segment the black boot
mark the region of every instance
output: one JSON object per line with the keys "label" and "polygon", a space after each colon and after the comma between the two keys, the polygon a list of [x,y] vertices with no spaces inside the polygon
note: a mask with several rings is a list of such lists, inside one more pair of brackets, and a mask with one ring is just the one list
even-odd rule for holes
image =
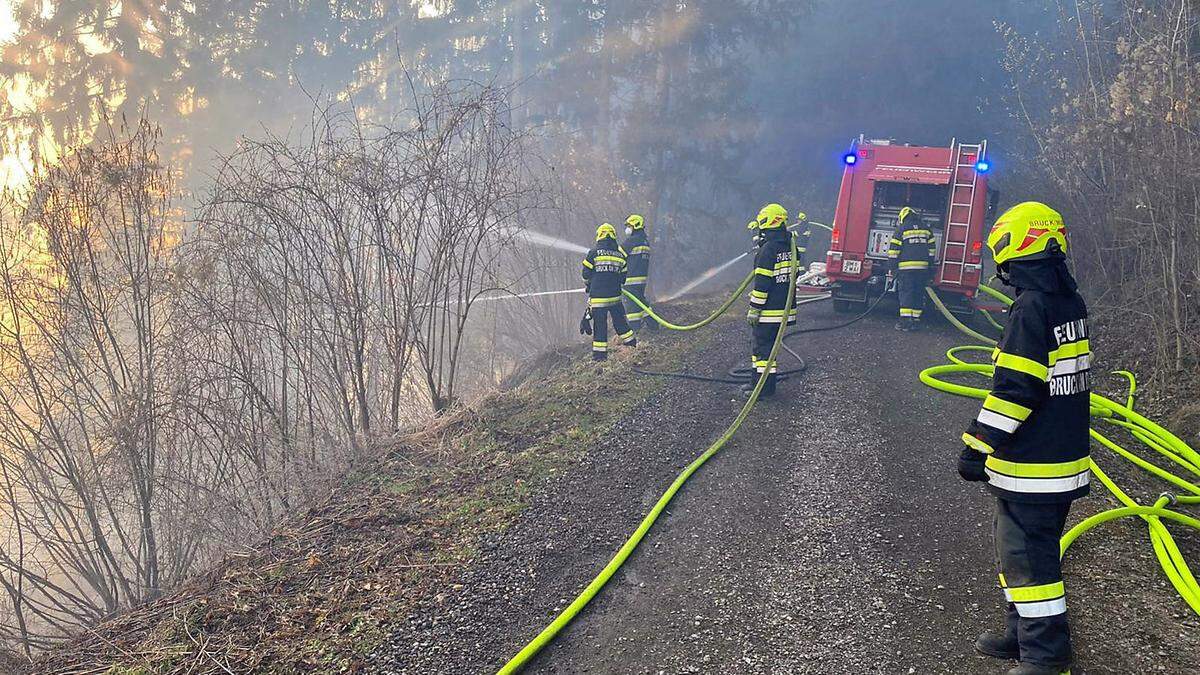
{"label": "black boot", "polygon": [[1027,663],[1022,663],[1017,666],[1007,671],[1007,675],[1070,675],[1070,670],[1069,666],[1059,667],[1053,667]]}
{"label": "black boot", "polygon": [[657,321],[652,317],[647,316],[642,322],[642,329],[646,331],[656,331],[659,329],[659,325]]}
{"label": "black boot", "polygon": [[602,362],[607,360],[607,353],[601,352],[593,351],[592,355],[593,361],[598,362]]}
{"label": "black boot", "polygon": [[[763,387],[759,395],[759,400],[775,396],[777,375],[769,374],[764,382]],[[739,386],[743,397],[748,399],[752,394],[757,384],[759,375],[757,373],[752,380]]]}
{"label": "black boot", "polygon": [[760,398],[769,398],[774,396],[776,392],[777,379],[777,375],[773,373],[767,375],[764,385],[760,393]]}
{"label": "black boot", "polygon": [[1019,659],[1019,648],[1017,638],[1004,633],[988,630],[979,635],[975,642],[975,650],[982,655],[1000,659],[1013,660]]}

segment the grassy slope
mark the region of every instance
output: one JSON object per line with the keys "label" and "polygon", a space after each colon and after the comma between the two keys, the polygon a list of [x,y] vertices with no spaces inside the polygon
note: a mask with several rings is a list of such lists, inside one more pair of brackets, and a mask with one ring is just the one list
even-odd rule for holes
{"label": "grassy slope", "polygon": [[456,567],[470,563],[479,536],[507,526],[519,514],[531,490],[589,450],[590,440],[612,427],[662,384],[661,380],[632,376],[628,367],[669,368],[698,343],[697,338],[658,337],[653,349],[619,353],[603,367],[594,366],[580,347],[549,354],[531,368],[523,385],[492,396],[434,428],[402,439],[378,464],[358,473],[325,502],[279,530],[246,556],[232,557],[182,589],[153,604],[116,617],[90,634],[45,655],[33,666],[33,672],[159,673],[290,672],[355,672],[418,598],[448,584]]}

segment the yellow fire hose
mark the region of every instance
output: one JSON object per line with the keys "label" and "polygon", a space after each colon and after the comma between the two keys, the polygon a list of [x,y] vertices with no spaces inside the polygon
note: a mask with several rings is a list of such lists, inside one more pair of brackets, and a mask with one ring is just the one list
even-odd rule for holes
{"label": "yellow fire hose", "polygon": [[[638,527],[603,569],[571,603],[531,641],[498,671],[498,675],[506,675],[517,672],[564,629],[601,590],[632,554],[676,494],[693,474],[724,447],[740,428],[756,404],[767,377],[777,358],[787,326],[787,321],[781,321],[768,361],[768,365],[760,376],[746,403],[729,427],[705,451],[683,470],[640,523]],[[736,293],[715,313],[703,322],[692,327],[676,327],[675,330],[690,330],[709,323],[726,311],[751,281],[753,273],[743,283]],[[793,264],[789,277],[789,288],[785,307],[790,307],[795,297],[797,273]],[[792,259],[796,260],[796,247],[793,239],[791,249]]]}
{"label": "yellow fire hose", "polygon": [[665,320],[652,309],[627,290],[622,291],[624,297],[637,305],[662,326],[671,330],[682,331],[692,331],[707,326],[725,313],[735,303],[742,293],[746,290],[753,280],[755,272],[751,272],[742,282],[734,292],[720,307],[707,317],[696,323],[685,325],[678,325]]}
{"label": "yellow fire hose", "polygon": [[[670,330],[681,331],[692,331],[707,326],[725,313],[737,300],[753,281],[755,273],[751,272],[723,304],[707,317],[696,323],[683,325],[675,324],[663,318],[644,302],[626,290],[622,290],[623,296],[644,311],[654,320],[662,326]],[[825,294],[814,294],[805,297],[805,301],[820,299],[825,299]]]}
{"label": "yellow fire hose", "polygon": [[[1108,510],[1085,519],[1065,534],[1060,542],[1063,556],[1076,539],[1097,526],[1117,519],[1136,516],[1142,518],[1147,524],[1154,552],[1164,572],[1178,593],[1196,614],[1200,615],[1200,585],[1163,520],[1169,520],[1200,530],[1200,519],[1166,508],[1170,505],[1200,505],[1200,486],[1168,471],[1132,452],[1092,428],[1089,434],[1103,446],[1157,477],[1190,494],[1182,496],[1162,494],[1151,507],[1139,504],[1114,483],[1110,477],[1092,460],[1092,473],[1124,506]],[[1140,442],[1196,477],[1200,477],[1200,454],[1172,433],[1133,410],[1136,381],[1128,371],[1116,371],[1130,382],[1125,405],[1095,393],[1090,394],[1091,413],[1094,418],[1127,431]],[[960,384],[939,379],[944,376],[971,373],[991,379],[995,367],[990,363],[967,362],[958,356],[965,352],[992,352],[990,347],[969,345],[952,348],[947,353],[950,364],[930,367],[920,373],[920,381],[934,389],[959,396],[983,399],[990,393],[988,389]],[[953,324],[968,335],[991,345],[997,342],[966,327],[949,312],[931,288],[929,293],[939,311]],[[1014,301],[1007,296],[985,285],[979,290],[1009,305]]]}

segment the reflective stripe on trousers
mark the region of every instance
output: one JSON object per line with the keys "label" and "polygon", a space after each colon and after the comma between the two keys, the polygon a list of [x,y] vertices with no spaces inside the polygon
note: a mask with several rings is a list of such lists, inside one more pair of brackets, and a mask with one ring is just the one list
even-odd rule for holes
{"label": "reflective stripe on trousers", "polygon": [[1070,634],[1066,610],[1066,600],[1059,554],[1059,542],[1065,529],[1070,503],[1037,504],[1018,502],[998,498],[995,504],[994,535],[1000,582],[1007,604],[1009,634],[1019,639],[1021,661],[1053,668],[1069,666],[1072,658]]}

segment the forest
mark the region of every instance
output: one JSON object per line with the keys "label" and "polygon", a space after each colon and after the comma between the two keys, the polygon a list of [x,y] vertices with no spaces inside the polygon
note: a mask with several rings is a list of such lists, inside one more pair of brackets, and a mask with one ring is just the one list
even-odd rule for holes
{"label": "forest", "polygon": [[858,133],[919,143],[989,137],[1004,204],[1035,198],[1057,206],[1072,228],[1073,263],[1110,348],[1186,410],[1200,376],[1200,0],[913,1],[827,0],[515,0],[229,0],[8,0],[9,35],[0,47],[0,153],[5,187],[0,202],[0,633],[5,649],[27,658],[120,611],[149,602],[304,508],[390,440],[496,387],[524,361],[573,335],[582,301],[574,296],[487,302],[507,294],[578,287],[578,255],[536,245],[529,231],[586,247],[597,224],[642,212],[658,248],[657,292],[663,294],[749,246],[743,225],[760,203],[777,200],[818,220],[833,209],[841,154]]}

